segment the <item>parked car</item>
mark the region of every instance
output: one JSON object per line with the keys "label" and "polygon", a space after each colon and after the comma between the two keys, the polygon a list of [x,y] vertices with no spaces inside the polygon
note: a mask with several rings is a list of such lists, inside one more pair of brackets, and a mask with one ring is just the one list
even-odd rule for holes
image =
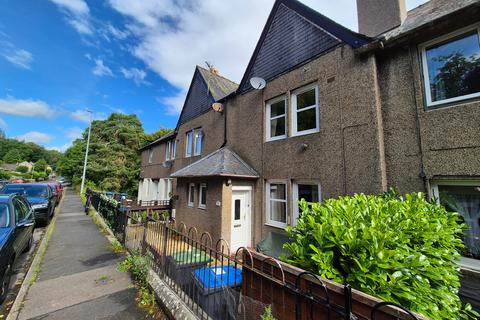
{"label": "parked car", "polygon": [[44,225],[48,225],[49,222],[54,213],[55,207],[55,197],[50,187],[46,184],[10,184],[5,186],[1,191],[0,189],[0,194],[8,194],[19,193],[25,196],[32,207],[34,211],[35,220],[37,224]]}
{"label": "parked car", "polygon": [[17,179],[15,180],[14,180],[10,183],[17,184],[23,184],[25,181],[22,179]]}
{"label": "parked car", "polygon": [[57,187],[54,184],[48,183],[47,184],[51,191],[54,196],[54,205],[55,207],[59,204],[61,195],[60,196],[58,189],[57,191]]}
{"label": "parked car", "polygon": [[23,196],[16,194],[11,195],[0,195],[0,286],[0,304],[4,301],[8,292],[12,268],[15,261],[21,253],[29,250],[33,243],[33,232],[35,223],[33,210],[27,201]]}
{"label": "parked car", "polygon": [[62,198],[64,189],[60,183],[54,182],[52,183],[47,183],[50,185],[54,187],[56,192],[58,196],[57,203]]}
{"label": "parked car", "polygon": [[6,185],[10,183],[10,181],[8,180],[0,180],[0,189],[4,187]]}

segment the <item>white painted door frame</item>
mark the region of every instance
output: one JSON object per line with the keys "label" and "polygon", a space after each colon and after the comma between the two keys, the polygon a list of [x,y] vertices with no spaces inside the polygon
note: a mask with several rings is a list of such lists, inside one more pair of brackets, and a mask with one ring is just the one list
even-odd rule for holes
{"label": "white painted door frame", "polygon": [[[240,247],[251,247],[252,223],[252,206],[253,186],[232,186],[231,223],[231,233],[230,238],[231,252],[236,251]],[[236,204],[236,200],[240,201],[240,219],[235,219]]]}

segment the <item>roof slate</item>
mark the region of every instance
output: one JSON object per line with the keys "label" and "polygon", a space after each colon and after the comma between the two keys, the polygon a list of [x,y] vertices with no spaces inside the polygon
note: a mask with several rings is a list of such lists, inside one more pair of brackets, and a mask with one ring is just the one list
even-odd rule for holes
{"label": "roof slate", "polygon": [[405,20],[400,26],[381,35],[377,38],[383,38],[387,41],[400,37],[414,30],[433,22],[438,19],[474,4],[480,4],[480,0],[430,0],[430,1],[415,8],[409,11]]}
{"label": "roof slate", "polygon": [[185,167],[171,174],[171,177],[175,178],[198,177],[219,176],[234,177],[255,178],[259,177],[258,173],[252,168],[234,152],[226,147],[224,147],[216,151]]}
{"label": "roof slate", "polygon": [[215,74],[209,70],[206,69],[199,66],[196,66],[207,84],[209,90],[215,100],[217,101],[223,98],[233,92],[238,88],[238,84],[226,78],[219,75]]}

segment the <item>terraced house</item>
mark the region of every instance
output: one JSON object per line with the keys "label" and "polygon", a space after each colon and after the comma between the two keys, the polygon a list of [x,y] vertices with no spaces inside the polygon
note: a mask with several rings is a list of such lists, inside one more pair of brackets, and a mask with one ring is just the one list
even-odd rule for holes
{"label": "terraced house", "polygon": [[[286,226],[295,224],[299,215],[298,200],[305,199],[310,202],[355,193],[380,193],[394,186],[401,192],[422,191],[461,212],[470,229],[466,232],[467,256],[480,258],[480,0],[433,0],[407,12],[404,0],[357,0],[360,33],[353,32],[295,0],[277,0],[274,5],[243,77],[238,85],[220,76],[216,70],[197,67],[175,132],[142,149],[142,169],[138,199],[157,200],[173,198],[176,219],[227,241],[232,250],[241,246],[253,247],[270,233],[281,233]],[[251,78],[263,78],[267,83],[255,82]]]}

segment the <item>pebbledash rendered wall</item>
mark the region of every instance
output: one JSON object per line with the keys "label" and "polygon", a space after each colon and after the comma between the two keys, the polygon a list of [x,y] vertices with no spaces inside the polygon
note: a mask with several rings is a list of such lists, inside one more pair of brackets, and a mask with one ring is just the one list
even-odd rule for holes
{"label": "pebbledash rendered wall", "polygon": [[[270,230],[280,230],[265,225],[265,180],[279,179],[288,181],[288,219],[290,223],[294,204],[292,198],[293,180],[312,180],[320,182],[322,198],[328,198],[357,192],[376,193],[386,190],[386,172],[383,148],[382,123],[380,113],[379,95],[376,74],[376,66],[373,57],[357,57],[349,46],[341,46],[294,70],[268,82],[265,90],[254,90],[234,97],[227,101],[227,146],[237,153],[263,177],[255,182],[253,216],[254,225],[253,236],[255,244]],[[271,142],[265,142],[265,101],[283,94],[287,95],[288,110],[290,107],[290,92],[301,87],[313,83],[318,84],[319,90],[320,118],[320,132],[308,135],[293,137]],[[287,122],[290,130],[290,118]]]}

